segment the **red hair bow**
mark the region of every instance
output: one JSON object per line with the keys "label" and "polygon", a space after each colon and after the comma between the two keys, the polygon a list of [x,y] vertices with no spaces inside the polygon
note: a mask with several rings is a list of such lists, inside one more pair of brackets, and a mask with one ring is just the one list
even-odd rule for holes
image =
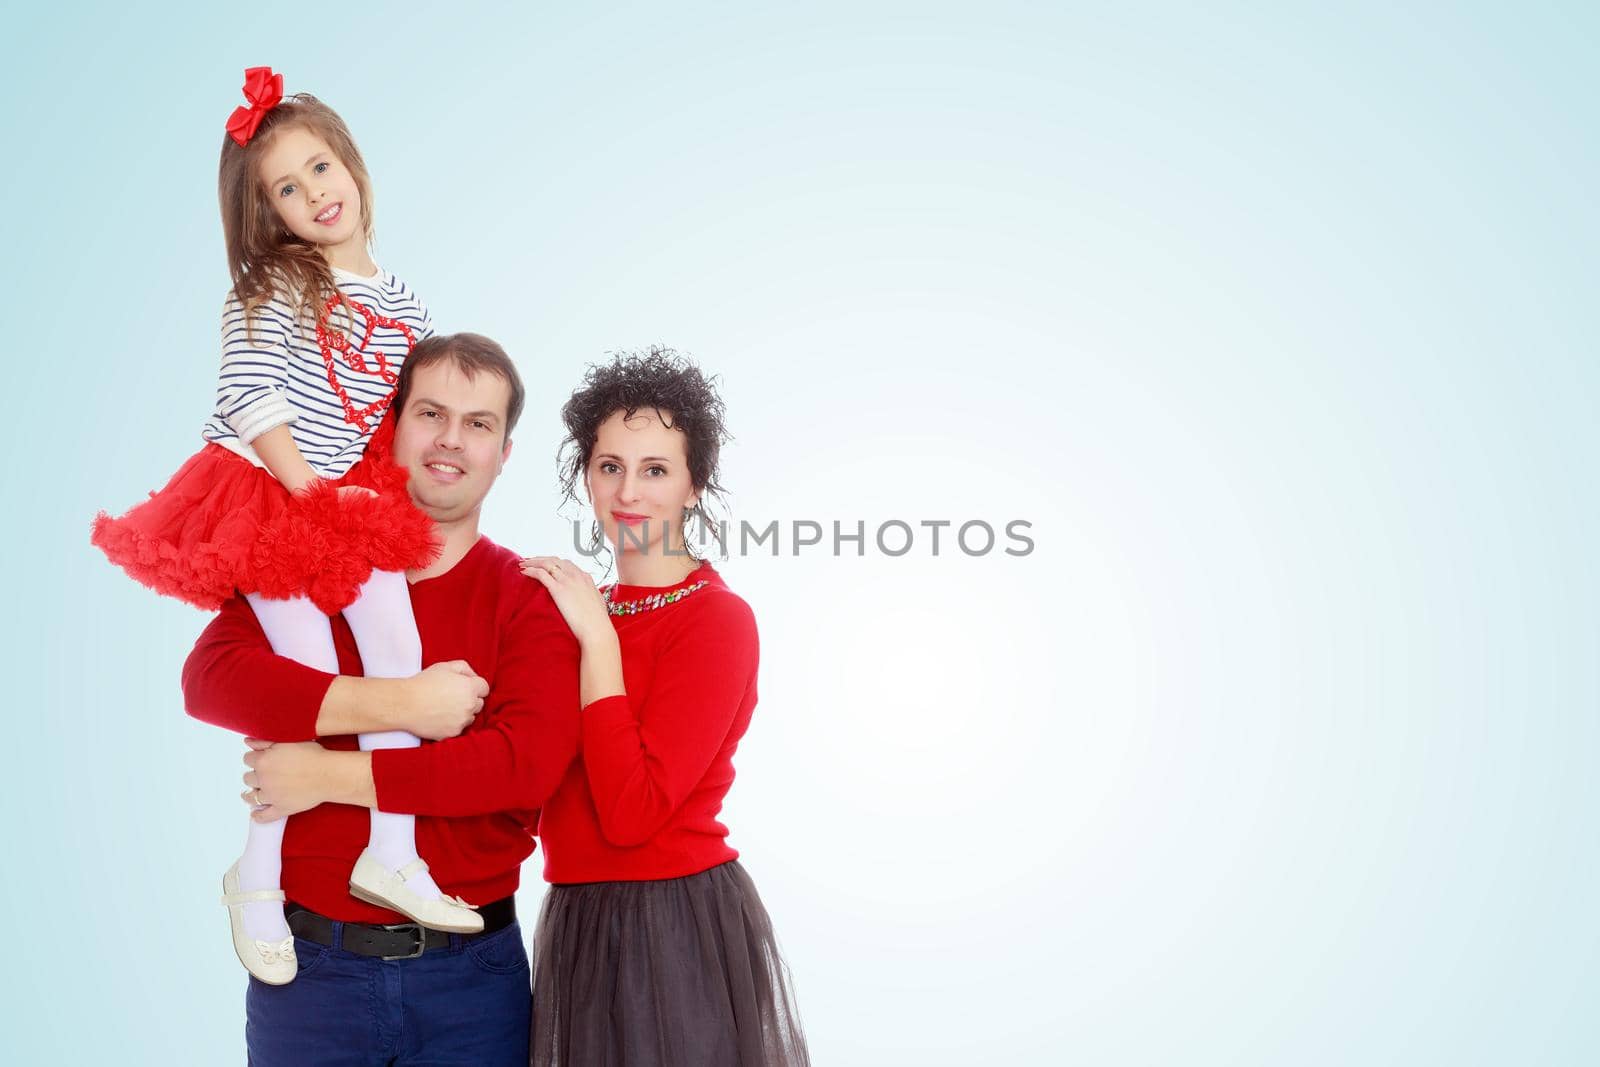
{"label": "red hair bow", "polygon": [[246,145],[256,132],[266,113],[278,105],[283,97],[283,78],[281,74],[274,74],[269,67],[253,67],[246,70],[243,94],[250,103],[249,107],[236,107],[227,123],[226,131],[241,147]]}

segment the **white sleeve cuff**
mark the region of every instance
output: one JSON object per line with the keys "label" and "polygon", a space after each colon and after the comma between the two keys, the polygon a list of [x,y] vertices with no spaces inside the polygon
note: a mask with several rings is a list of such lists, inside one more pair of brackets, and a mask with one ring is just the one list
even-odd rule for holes
{"label": "white sleeve cuff", "polygon": [[226,421],[243,443],[247,444],[272,429],[295,421],[296,413],[281,390],[273,389],[257,401],[227,417]]}

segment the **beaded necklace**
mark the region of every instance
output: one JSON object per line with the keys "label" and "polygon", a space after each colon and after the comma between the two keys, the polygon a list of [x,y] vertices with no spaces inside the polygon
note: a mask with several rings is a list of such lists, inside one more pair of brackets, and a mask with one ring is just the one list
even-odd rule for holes
{"label": "beaded necklace", "polygon": [[670,592],[652,594],[636,600],[618,603],[613,602],[612,597],[614,586],[607,586],[604,590],[604,598],[609,614],[613,616],[632,615],[670,605],[686,597],[711,583],[707,579],[703,579],[693,584]]}
{"label": "beaded necklace", "polygon": [[[380,326],[396,329],[405,337],[408,355],[416,342],[413,331],[405,323],[381,315],[363,304],[336,292],[326,303],[316,323],[316,337],[330,387],[339,399],[343,408],[345,421],[364,431],[368,429],[368,418],[381,412],[393,398],[394,389],[359,410],[353,405],[346,390],[338,380],[333,352],[338,350],[344,363],[353,370],[365,374],[374,374],[391,387],[397,384],[398,373],[390,369],[387,355],[381,351],[376,353],[376,371],[370,369],[363,353],[371,341],[374,330]],[[359,345],[352,346],[351,340],[330,325],[329,317],[342,302],[364,320],[365,328]]]}

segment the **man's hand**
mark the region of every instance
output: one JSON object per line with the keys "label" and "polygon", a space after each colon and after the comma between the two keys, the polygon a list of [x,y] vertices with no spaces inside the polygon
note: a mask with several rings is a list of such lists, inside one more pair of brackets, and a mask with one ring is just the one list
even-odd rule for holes
{"label": "man's hand", "polygon": [[327,757],[340,754],[331,753],[316,742],[274,744],[254,738],[246,738],[251,750],[244,755],[244,762],[251,768],[242,776],[247,789],[242,798],[253,807],[252,818],[259,822],[269,822],[308,810],[331,798],[336,788]]}
{"label": "man's hand", "polygon": [[488,683],[476,674],[464,660],[453,660],[434,664],[404,682],[404,698],[397,725],[422,738],[439,740],[456,736],[466,729],[482,709],[489,690]]}

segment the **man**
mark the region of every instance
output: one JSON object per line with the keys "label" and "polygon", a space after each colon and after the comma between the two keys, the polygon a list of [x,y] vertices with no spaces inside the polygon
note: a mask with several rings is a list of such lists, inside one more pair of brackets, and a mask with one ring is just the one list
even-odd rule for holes
{"label": "man", "polygon": [[[512,901],[522,861],[532,852],[537,813],[577,755],[579,647],[543,587],[520,575],[517,557],[478,534],[481,504],[511,451],[510,435],[523,405],[523,386],[502,348],[482,336],[456,333],[418,343],[403,367],[394,406],[394,459],[408,470],[413,502],[435,520],[444,548],[437,563],[407,575],[427,669],[412,679],[362,679],[354,641],[342,618],[332,620],[342,674],[337,678],[274,655],[245,600],[230,602],[202,635],[184,668],[183,686],[190,715],[252,737],[246,781],[257,819],[287,818],[281,878],[300,968],[295,981],[280,987],[249,980],[246,1039],[252,1066],[409,1063],[525,1066],[528,1061],[529,967]],[[348,875],[366,842],[371,808],[415,814],[418,851],[441,889],[480,907],[485,932],[464,937],[419,929],[399,915],[349,896]],[[441,741],[416,748],[360,752],[355,733],[402,729]]]}

